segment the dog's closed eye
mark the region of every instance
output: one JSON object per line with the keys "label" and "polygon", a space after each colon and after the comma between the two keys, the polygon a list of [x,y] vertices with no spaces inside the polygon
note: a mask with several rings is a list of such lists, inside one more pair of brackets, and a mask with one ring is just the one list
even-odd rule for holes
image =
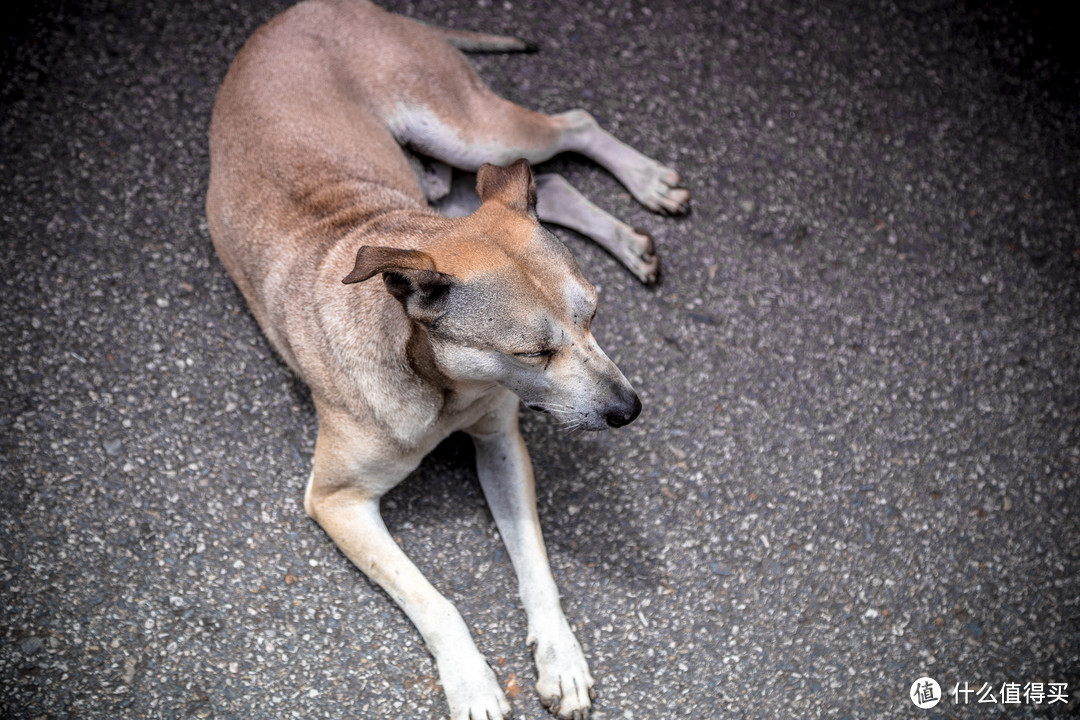
{"label": "dog's closed eye", "polygon": [[545,349],[539,351],[519,352],[513,353],[515,357],[530,358],[545,358],[553,356],[557,351],[553,349]]}

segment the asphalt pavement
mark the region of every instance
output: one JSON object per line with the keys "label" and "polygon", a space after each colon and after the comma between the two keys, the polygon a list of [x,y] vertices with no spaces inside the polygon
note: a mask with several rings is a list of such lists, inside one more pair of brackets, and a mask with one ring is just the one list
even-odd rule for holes
{"label": "asphalt pavement", "polygon": [[[620,138],[680,170],[694,197],[690,216],[666,220],[642,210],[609,175],[577,157],[550,163],[601,206],[654,234],[664,267],[661,285],[645,289],[605,253],[571,232],[558,231],[602,293],[595,334],[640,392],[645,408],[634,425],[604,434],[566,434],[550,418],[523,411],[522,425],[536,468],[540,512],[556,577],[598,683],[594,718],[1039,718],[1080,714],[1080,82],[1066,15],[1024,4],[922,0],[914,2],[716,2],[427,0],[392,3],[393,9],[434,24],[518,34],[540,45],[537,54],[475,57],[482,76],[503,96],[547,113],[583,106]],[[208,170],[207,129],[216,87],[246,36],[285,5],[278,1],[150,3],[95,0],[30,3],[6,26],[0,65],[0,717],[33,720],[92,718],[442,718],[447,712],[431,658],[402,612],[346,560],[300,507],[317,427],[309,394],[274,355],[212,250],[202,209]],[[468,439],[452,437],[383,502],[387,523],[406,551],[462,612],[523,719],[549,717],[538,701],[512,569],[478,490]],[[932,710],[915,707],[908,690],[922,676],[937,680],[945,697]]]}

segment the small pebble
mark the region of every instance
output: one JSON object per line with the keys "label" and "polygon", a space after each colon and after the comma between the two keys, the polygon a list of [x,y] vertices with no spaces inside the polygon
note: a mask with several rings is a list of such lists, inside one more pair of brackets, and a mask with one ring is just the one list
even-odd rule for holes
{"label": "small pebble", "polygon": [[40,637],[32,636],[22,641],[20,648],[24,654],[31,654],[35,653],[43,646],[44,642]]}

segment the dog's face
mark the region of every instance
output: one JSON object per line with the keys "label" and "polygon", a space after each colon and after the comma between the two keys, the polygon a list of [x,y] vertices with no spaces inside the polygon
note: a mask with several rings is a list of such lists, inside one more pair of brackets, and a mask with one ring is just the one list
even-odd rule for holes
{"label": "dog's face", "polygon": [[537,222],[531,172],[523,160],[507,168],[482,167],[477,180],[482,206],[474,215],[456,222],[448,239],[434,245],[432,253],[363,247],[358,255],[356,268],[345,282],[360,281],[382,271],[388,290],[401,302],[407,314],[426,330],[437,367],[448,377],[459,382],[493,382],[509,388],[531,409],[547,412],[569,427],[593,430],[624,426],[637,417],[642,404],[630,384],[593,338],[591,326],[597,307],[597,291],[584,277],[566,246]]}
{"label": "dog's face", "polygon": [[456,278],[446,293],[441,311],[427,326],[436,360],[446,374],[458,380],[496,382],[514,391],[528,407],[549,413],[568,426],[592,431],[631,423],[640,410],[640,401],[628,381],[601,349],[592,335],[591,326],[597,307],[597,291],[581,274],[575,261],[560,241],[537,223],[525,221],[513,231],[530,235],[515,258],[467,278]]}

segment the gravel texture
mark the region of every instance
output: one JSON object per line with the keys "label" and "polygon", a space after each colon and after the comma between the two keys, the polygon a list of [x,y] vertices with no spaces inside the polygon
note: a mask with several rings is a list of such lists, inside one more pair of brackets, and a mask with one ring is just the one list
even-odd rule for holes
{"label": "gravel texture", "polygon": [[[395,10],[438,24],[519,34],[541,45],[538,54],[476,57],[482,75],[504,96],[549,113],[583,106],[621,138],[680,170],[693,193],[693,214],[674,220],[649,215],[600,169],[572,158],[550,163],[601,205],[654,234],[664,262],[662,285],[646,290],[609,257],[570,232],[560,233],[602,292],[596,335],[639,388],[646,408],[636,423],[615,433],[566,435],[549,418],[522,413],[536,469],[541,517],[566,608],[599,680],[595,718],[900,718],[1065,717],[1080,709],[1080,91],[1067,20],[1017,4],[942,1],[662,3],[614,0],[395,2]],[[203,216],[209,113],[217,85],[244,40],[281,2],[87,2],[34,3],[6,27],[0,68],[0,620],[0,717],[34,720],[93,718],[443,718],[447,712],[432,662],[405,616],[345,560],[300,506],[317,426],[308,393],[274,356],[212,250]],[[538,701],[513,574],[477,485],[468,441],[452,437],[383,502],[388,524],[407,552],[460,609],[509,692],[517,718],[547,718]],[[1068,683],[1065,703],[914,707],[907,690],[923,674],[953,684]]]}

